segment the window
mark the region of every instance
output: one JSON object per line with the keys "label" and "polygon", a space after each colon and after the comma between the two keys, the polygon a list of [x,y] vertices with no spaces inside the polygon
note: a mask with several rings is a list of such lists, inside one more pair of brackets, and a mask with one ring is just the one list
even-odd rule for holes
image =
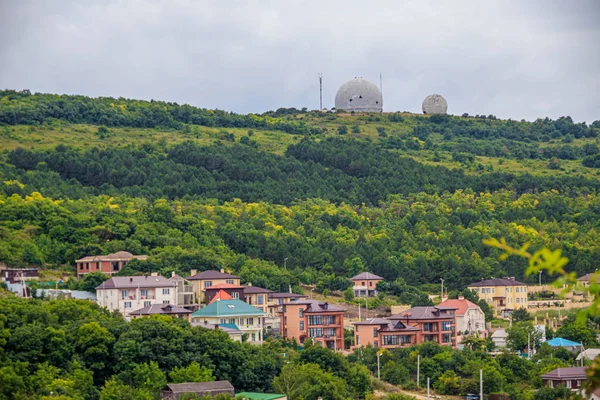
{"label": "window", "polygon": [[143,297],[147,297],[148,295],[148,290],[146,289],[141,289],[141,296]]}
{"label": "window", "polygon": [[131,308],[131,302],[126,302],[124,303],[125,309]]}
{"label": "window", "polygon": [[378,342],[376,339],[374,342],[374,348],[378,348]]}
{"label": "window", "polygon": [[232,294],[232,298],[235,299],[239,299],[239,292],[233,292]]}
{"label": "window", "polygon": [[220,319],[220,323],[223,324],[227,323],[226,322],[226,320],[224,319]]}
{"label": "window", "polygon": [[284,324],[287,325],[287,316],[284,316]]}
{"label": "window", "polygon": [[232,280],[226,280],[226,283],[229,284],[233,285],[234,283],[234,281]]}
{"label": "window", "polygon": [[375,328],[373,328],[373,336],[376,337],[378,336],[378,330],[375,326]]}
{"label": "window", "polygon": [[304,331],[304,321],[300,321],[299,324],[301,332],[302,331]]}
{"label": "window", "polygon": [[371,286],[373,286],[373,282],[371,282],[373,281],[369,282],[369,286],[373,287]]}
{"label": "window", "polygon": [[165,295],[169,295],[170,293],[170,289],[168,288],[163,288],[162,292],[164,296]]}
{"label": "window", "polygon": [[411,344],[412,342],[412,337],[409,335],[401,335],[400,338],[400,343],[403,345],[407,344]]}
{"label": "window", "polygon": [[111,263],[112,265],[112,270],[114,271],[118,271],[119,269],[119,263],[117,262],[113,262]]}
{"label": "window", "polygon": [[444,333],[443,335],[442,333],[442,343],[450,343],[451,341],[451,334]]}
{"label": "window", "polygon": [[253,325],[254,323],[253,318],[247,318],[247,325]]}
{"label": "window", "polygon": [[80,263],[79,265],[79,269],[82,270],[84,269],[83,263]]}
{"label": "window", "polygon": [[122,297],[122,299],[124,299],[128,297],[128,292],[127,290],[123,290],[121,291]]}
{"label": "window", "polygon": [[571,380],[567,380],[566,383],[566,388],[570,388],[569,389],[572,387],[572,383]]}
{"label": "window", "polygon": [[518,287],[516,287],[515,290],[516,293],[519,293],[520,292],[520,288]]}
{"label": "window", "polygon": [[322,325],[323,323],[323,316],[319,315],[309,315],[308,318],[308,325]]}
{"label": "window", "polygon": [[258,295],[257,298],[257,303],[258,305],[262,305],[263,303],[263,295]]}
{"label": "window", "polygon": [[231,318],[228,320],[229,324],[235,324],[235,318]]}
{"label": "window", "polygon": [[451,331],[452,329],[452,322],[447,321],[443,321],[441,324],[442,331]]}
{"label": "window", "polygon": [[495,293],[495,288],[490,289],[492,290],[492,293]]}
{"label": "window", "polygon": [[212,281],[205,281],[204,284],[204,288],[211,287],[212,285]]}
{"label": "window", "polygon": [[303,318],[303,315],[304,311],[301,307],[299,310],[299,317],[302,318]]}
{"label": "window", "polygon": [[170,304],[170,301],[168,300],[163,300],[162,304]]}
{"label": "window", "polygon": [[398,343],[398,339],[399,337],[395,335],[390,335],[386,336],[382,336],[382,343],[384,346],[387,345],[397,345]]}
{"label": "window", "polygon": [[89,270],[89,263],[86,263],[86,270]]}
{"label": "window", "polygon": [[151,306],[152,302],[151,304],[151,301],[144,301],[144,307],[148,307]]}
{"label": "window", "polygon": [[356,345],[359,346],[360,344],[360,336],[357,335],[356,338]]}
{"label": "window", "polygon": [[337,334],[337,332],[336,328],[326,328],[325,331],[325,336],[331,337],[335,337]]}
{"label": "window", "polygon": [[308,331],[308,336],[311,337],[323,337],[324,333],[324,328],[309,328]]}
{"label": "window", "polygon": [[517,304],[520,303],[520,298],[516,298],[516,302]]}
{"label": "window", "polygon": [[362,281],[362,285],[360,286],[366,286],[364,281],[363,283]]}
{"label": "window", "polygon": [[334,325],[336,324],[336,320],[335,316],[325,316],[325,325]]}

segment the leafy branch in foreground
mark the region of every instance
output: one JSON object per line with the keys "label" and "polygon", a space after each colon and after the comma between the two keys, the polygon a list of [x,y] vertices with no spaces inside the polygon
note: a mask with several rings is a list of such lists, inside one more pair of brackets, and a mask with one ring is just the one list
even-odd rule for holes
{"label": "leafy branch in foreground", "polygon": [[[562,256],[562,251],[559,249],[552,251],[546,248],[543,248],[532,253],[528,251],[530,243],[525,243],[518,249],[507,244],[505,239],[499,239],[492,238],[483,240],[484,244],[494,247],[503,251],[499,258],[500,260],[504,260],[512,255],[522,257],[528,259],[528,267],[525,273],[526,277],[543,271],[547,271],[549,275],[558,275],[558,278],[553,282],[553,286],[563,289],[563,293],[573,290],[582,290],[587,291],[592,298],[592,304],[589,306],[580,310],[577,316],[577,323],[585,323],[588,318],[600,316],[600,271],[595,272],[591,277],[589,286],[585,287],[577,281],[576,273],[572,272],[568,272],[563,268],[569,262],[568,258]],[[596,358],[586,372],[588,378],[587,385],[587,390],[591,392],[600,387],[600,359]]]}

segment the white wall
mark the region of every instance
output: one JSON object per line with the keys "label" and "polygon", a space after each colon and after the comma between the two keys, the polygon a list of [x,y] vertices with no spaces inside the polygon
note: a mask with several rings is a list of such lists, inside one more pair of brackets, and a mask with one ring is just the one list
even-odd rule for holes
{"label": "white wall", "polygon": [[[118,311],[126,317],[128,317],[130,312],[138,310],[147,306],[146,302],[150,302],[150,304],[166,304],[167,300],[172,305],[176,305],[175,287],[153,288],[149,288],[139,287],[141,288],[123,289],[97,289],[97,300],[99,305],[105,307],[111,311]],[[154,299],[142,299],[139,293],[144,289],[155,293]],[[122,299],[122,290],[128,290],[128,296],[133,296],[133,299]],[[163,294],[163,289],[169,292]],[[128,302],[131,306],[126,308]]]}

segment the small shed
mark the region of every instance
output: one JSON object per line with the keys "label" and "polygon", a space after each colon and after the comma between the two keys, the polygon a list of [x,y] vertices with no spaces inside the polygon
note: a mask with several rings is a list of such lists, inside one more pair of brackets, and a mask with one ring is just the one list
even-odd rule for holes
{"label": "small shed", "polygon": [[193,383],[167,384],[161,391],[161,399],[175,400],[184,394],[194,394],[200,396],[208,396],[212,397],[221,394],[228,394],[234,397],[234,388],[229,381],[224,380],[222,381],[203,382]]}

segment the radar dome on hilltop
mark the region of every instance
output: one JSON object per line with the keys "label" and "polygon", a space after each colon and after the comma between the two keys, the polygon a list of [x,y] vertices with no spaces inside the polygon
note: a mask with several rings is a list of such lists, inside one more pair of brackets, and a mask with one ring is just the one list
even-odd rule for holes
{"label": "radar dome on hilltop", "polygon": [[447,102],[443,96],[437,94],[433,94],[426,97],[422,104],[422,110],[424,114],[446,114],[448,107]]}
{"label": "radar dome on hilltop", "polygon": [[362,78],[355,78],[341,85],[336,94],[335,101],[335,109],[342,109],[351,112],[383,112],[383,103],[382,94],[379,88],[374,84]]}

